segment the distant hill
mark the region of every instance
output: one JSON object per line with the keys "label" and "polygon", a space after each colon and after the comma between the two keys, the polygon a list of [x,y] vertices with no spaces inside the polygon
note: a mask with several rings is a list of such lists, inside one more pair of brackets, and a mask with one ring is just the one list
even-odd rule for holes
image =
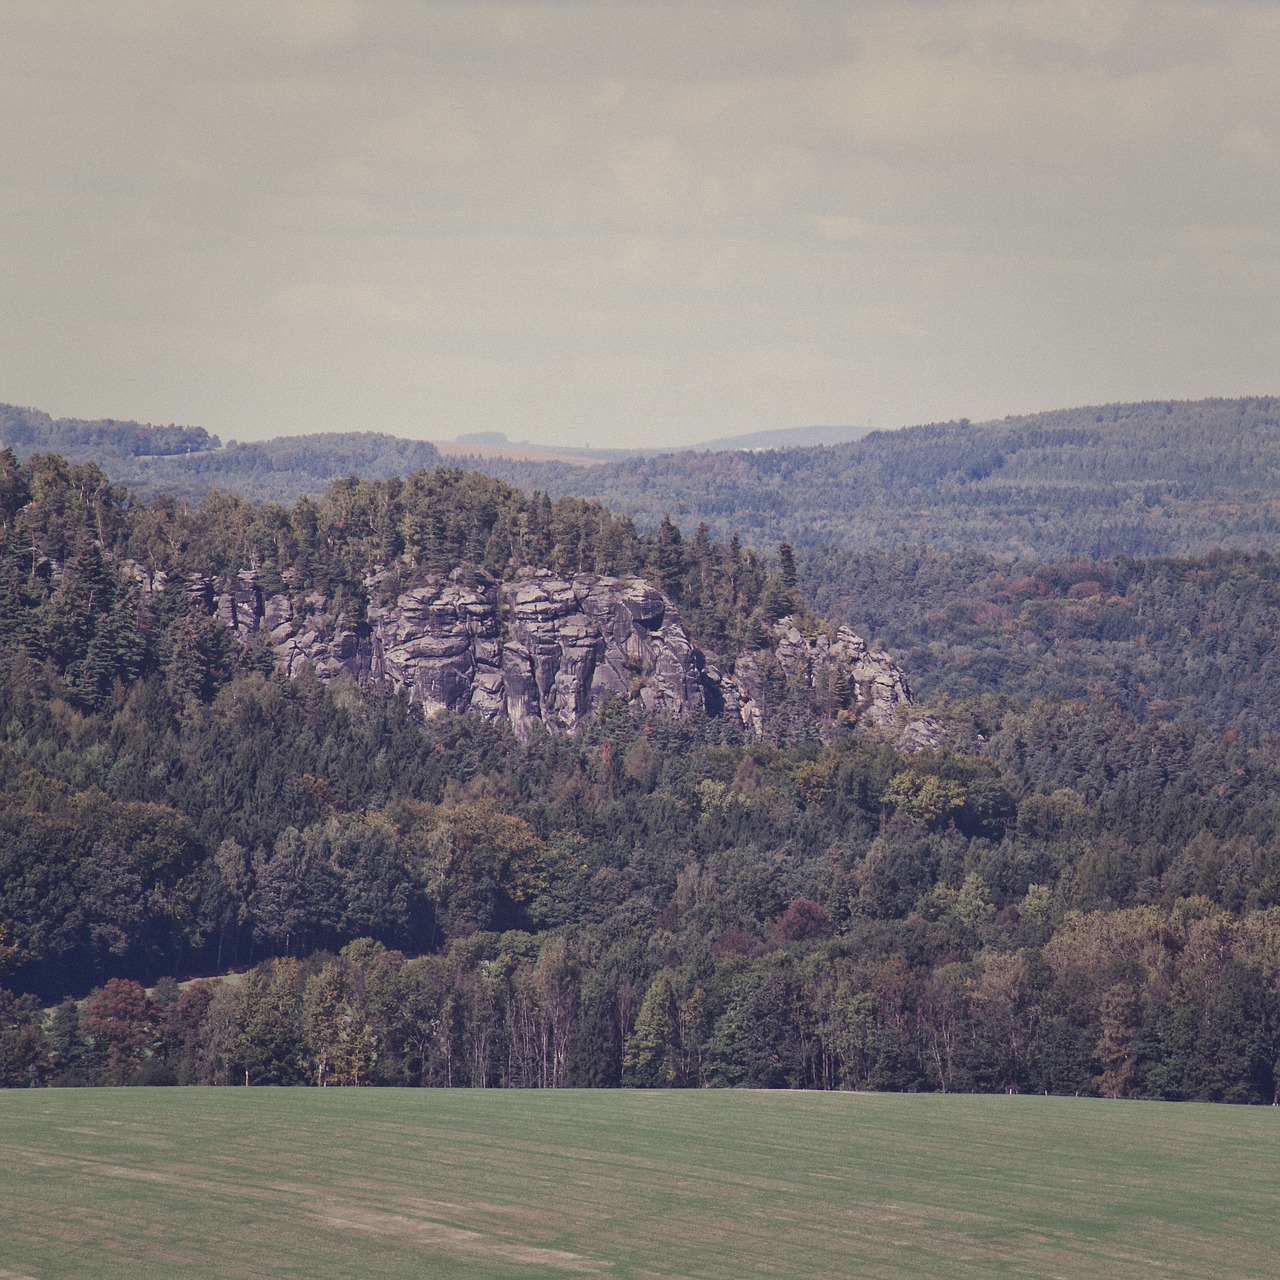
{"label": "distant hill", "polygon": [[[599,499],[649,528],[667,515],[691,533],[701,521],[719,536],[738,531],[746,542],[761,546],[786,540],[799,547],[928,545],[940,550],[978,549],[991,554],[1053,559],[1073,555],[1198,555],[1216,547],[1280,551],[1280,399],[1261,398],[1091,406],[975,424],[963,420],[867,434],[839,444],[774,449],[763,442],[838,427],[759,433],[715,443],[754,442],[749,448],[623,456],[477,442],[450,445],[449,465],[484,472],[525,489]],[[0,407],[0,439],[21,455],[52,449],[78,461],[93,460],[144,496],[163,491],[192,496],[217,488],[287,503],[352,473],[378,479],[441,463],[443,448],[376,433],[301,436],[226,447],[199,428],[51,419],[38,411]]]}
{"label": "distant hill", "polygon": [[21,461],[37,452],[55,452],[75,462],[96,461],[112,478],[146,497],[162,492],[193,498],[215,489],[234,491],[250,499],[291,502],[304,493],[320,496],[334,480],[354,475],[377,480],[440,464],[442,457],[434,445],[374,432],[331,433],[278,438],[268,441],[222,446],[220,439],[197,427],[159,426],[110,420],[54,419],[39,410],[0,404],[0,446],[10,446]]}
{"label": "distant hill", "polygon": [[554,465],[485,463],[486,470],[520,486],[596,498],[648,526],[666,515],[687,530],[704,521],[718,535],[738,530],[746,541],[760,546],[785,539],[799,546],[839,545],[860,547],[918,545],[1035,557],[1195,554],[1220,546],[1280,550],[1280,399],[1248,399],[1091,406],[976,424],[963,420],[868,434],[858,441],[827,447],[719,453],[682,453],[621,461],[589,469]]}
{"label": "distant hill", "polygon": [[198,427],[169,425],[160,426],[108,419],[89,421],[73,419],[56,419],[37,409],[0,404],[0,441],[23,456],[36,451],[54,452],[79,460],[114,458],[124,459],[176,456],[220,448],[221,440]]}
{"label": "distant hill", "polygon": [[[643,455],[622,450],[596,450],[560,448],[504,440],[500,442],[480,441],[470,437],[461,437],[454,441],[433,442],[441,455],[449,464],[467,469],[486,469],[489,463],[497,461],[526,462],[536,464],[561,463],[571,466],[591,466]],[[501,433],[477,433],[489,436]]]}
{"label": "distant hill", "polygon": [[509,459],[517,461],[559,461],[585,464],[662,456],[669,453],[747,451],[836,445],[860,439],[872,431],[871,426],[807,426],[767,430],[660,448],[646,447],[609,449],[542,445],[527,441],[512,441],[501,431],[484,431],[460,435],[454,441],[434,441],[444,455],[451,458]]}
{"label": "distant hill", "polygon": [[197,497],[215,488],[237,492],[250,499],[290,502],[305,493],[318,498],[334,480],[355,476],[371,479],[382,479],[436,466],[442,461],[439,451],[429,442],[407,440],[376,432],[353,432],[284,437],[262,442],[229,445],[225,448],[181,458],[139,460],[131,472],[112,471],[112,476],[145,495],[166,492]]}
{"label": "distant hill", "polygon": [[842,426],[809,426],[765,431],[716,438],[685,447],[676,452],[699,451],[719,452],[744,450],[748,451],[837,445],[854,441],[871,433],[872,427]]}

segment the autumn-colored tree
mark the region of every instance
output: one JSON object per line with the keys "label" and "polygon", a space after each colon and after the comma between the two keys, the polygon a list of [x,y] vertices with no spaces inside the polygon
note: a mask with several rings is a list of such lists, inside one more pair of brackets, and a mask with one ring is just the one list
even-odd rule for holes
{"label": "autumn-colored tree", "polygon": [[90,999],[81,1023],[83,1032],[106,1046],[105,1084],[127,1084],[142,1062],[156,1047],[160,1011],[139,982],[113,977]]}
{"label": "autumn-colored tree", "polygon": [[781,918],[774,925],[769,936],[769,944],[774,947],[783,947],[800,942],[828,937],[833,933],[834,925],[827,911],[817,903],[801,898],[792,901]]}
{"label": "autumn-colored tree", "polygon": [[1134,1096],[1138,1082],[1136,1051],[1137,1032],[1143,1014],[1137,992],[1127,983],[1117,983],[1104,993],[1100,1003],[1101,1034],[1097,1046],[1097,1057],[1102,1069],[1097,1081],[1098,1088],[1104,1097],[1121,1098]]}

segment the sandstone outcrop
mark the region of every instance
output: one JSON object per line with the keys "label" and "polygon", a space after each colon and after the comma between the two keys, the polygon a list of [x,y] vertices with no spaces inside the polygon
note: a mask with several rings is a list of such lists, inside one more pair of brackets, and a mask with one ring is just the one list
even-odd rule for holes
{"label": "sandstone outcrop", "polygon": [[349,617],[322,593],[264,595],[252,570],[241,572],[229,589],[217,594],[209,578],[188,578],[184,589],[247,643],[259,636],[271,647],[277,667],[294,677],[306,664],[324,681],[345,672],[362,684],[391,685],[428,712],[475,713],[493,721],[508,720],[523,739],[535,723],[569,731],[611,699],[635,702],[644,709],[732,718],[754,735],[763,732],[767,713],[766,676],[771,664],[792,691],[806,690],[819,714],[843,715],[897,734],[915,747],[934,741],[927,722],[910,719],[911,694],[903,672],[847,627],[806,636],[790,617],[775,624],[768,647],[739,656],[732,675],[719,670],[690,642],[673,601],[641,578],[584,574],[564,578],[544,569],[524,569],[505,582],[477,569],[458,569],[447,576],[420,575],[389,590],[385,573],[367,579],[372,599],[362,620]]}

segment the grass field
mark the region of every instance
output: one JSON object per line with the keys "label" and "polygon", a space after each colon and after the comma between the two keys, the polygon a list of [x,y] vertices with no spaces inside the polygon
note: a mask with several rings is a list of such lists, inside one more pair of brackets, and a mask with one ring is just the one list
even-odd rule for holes
{"label": "grass field", "polygon": [[1280,1275],[1280,1111],[1041,1098],[715,1092],[511,1092],[221,1089],[0,1092],[0,1278],[298,1277],[544,1278],[579,1274],[627,1277],[803,1278],[1177,1277],[1274,1279]]}

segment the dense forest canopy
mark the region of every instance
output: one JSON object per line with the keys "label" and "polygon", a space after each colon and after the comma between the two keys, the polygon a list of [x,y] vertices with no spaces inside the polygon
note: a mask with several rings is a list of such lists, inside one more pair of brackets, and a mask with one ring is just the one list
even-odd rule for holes
{"label": "dense forest canopy", "polygon": [[22,458],[32,452],[56,452],[76,460],[97,459],[125,463],[141,458],[181,456],[220,448],[221,440],[198,427],[170,425],[164,426],[107,420],[56,419],[38,410],[10,405],[0,405],[0,442]]}
{"label": "dense forest canopy", "polygon": [[[440,468],[386,481],[344,480],[287,508],[217,493],[197,502],[134,499],[92,465],[0,454],[0,983],[0,1083],[275,1082],[502,1085],[730,1084],[913,1089],[1009,1089],[1271,1102],[1280,1052],[1280,775],[1269,716],[1276,570],[1267,554],[1043,563],[937,550],[767,554],[662,520],[646,532],[594,501],[524,493],[489,477]],[[288,592],[321,588],[357,612],[368,603],[370,568],[518,565],[646,574],[678,601],[693,639],[730,659],[756,628],[805,602],[863,623],[917,663],[948,731],[944,747],[910,754],[838,718],[782,717],[759,739],[696,716],[678,720],[617,705],[573,735],[538,732],[521,744],[505,726],[441,714],[425,722],[401,697],[304,674],[288,681],[183,587],[196,575],[229,583],[246,567]]]}
{"label": "dense forest canopy", "polygon": [[1073,558],[1050,563],[994,557],[980,552],[941,552],[919,547],[852,551],[818,547],[800,557],[800,582],[805,596],[818,612],[882,640],[911,675],[916,694],[967,698],[985,693],[1028,699],[1046,694],[1085,699],[1101,696],[1140,719],[1180,718],[1246,734],[1255,739],[1280,735],[1280,651],[1277,647],[1277,611],[1280,607],[1280,559],[1271,552],[1216,551],[1190,558],[1124,556],[1100,560]]}

